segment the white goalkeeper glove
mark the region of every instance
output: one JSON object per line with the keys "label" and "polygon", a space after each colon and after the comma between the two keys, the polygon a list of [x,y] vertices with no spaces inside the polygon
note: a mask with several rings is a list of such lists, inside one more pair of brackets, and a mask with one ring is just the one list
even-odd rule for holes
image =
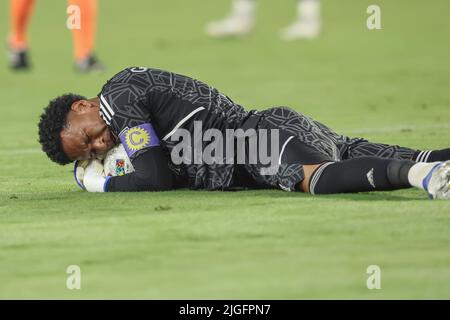
{"label": "white goalkeeper glove", "polygon": [[83,189],[89,192],[105,192],[106,181],[110,178],[105,176],[103,169],[103,163],[99,160],[95,159],[90,161],[86,164],[84,161],[75,164],[75,168],[74,173],[77,184]]}
{"label": "white goalkeeper glove", "polygon": [[89,160],[85,160],[81,161],[76,161],[74,165],[74,178],[77,184],[81,189],[86,190],[86,189],[83,182],[86,168],[89,163]]}

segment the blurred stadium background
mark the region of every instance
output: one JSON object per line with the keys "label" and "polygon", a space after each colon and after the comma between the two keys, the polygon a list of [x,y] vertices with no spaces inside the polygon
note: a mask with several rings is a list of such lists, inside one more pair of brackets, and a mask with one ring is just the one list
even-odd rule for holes
{"label": "blurred stadium background", "polygon": [[[323,32],[317,40],[284,42],[278,38],[278,31],[294,18],[294,1],[259,0],[256,32],[244,38],[219,40],[208,38],[203,31],[206,22],[222,17],[229,9],[229,0],[168,0],[100,1],[97,52],[108,69],[105,73],[81,75],[73,71],[71,35],[66,26],[66,1],[39,0],[30,27],[32,68],[30,72],[13,73],[7,67],[7,59],[0,66],[0,284],[0,298],[182,298],[262,298],[266,299],[331,298],[450,298],[449,202],[429,202],[420,191],[411,190],[389,193],[312,197],[305,195],[271,191],[232,193],[182,191],[150,194],[88,194],[80,191],[72,180],[72,166],[61,167],[49,162],[39,150],[36,125],[39,115],[50,99],[61,93],[74,91],[89,96],[96,95],[106,80],[122,68],[131,65],[159,67],[198,78],[218,88],[248,109],[287,105],[316,118],[340,132],[379,141],[427,149],[450,146],[450,18],[450,3],[446,0],[355,0],[323,1]],[[369,31],[366,27],[367,6],[378,4],[382,11],[382,30]],[[66,289],[66,267],[79,264],[82,274],[82,290]],[[382,290],[367,290],[366,267],[379,264],[382,272]],[[0,35],[6,38],[8,23],[8,0],[0,3]]]}

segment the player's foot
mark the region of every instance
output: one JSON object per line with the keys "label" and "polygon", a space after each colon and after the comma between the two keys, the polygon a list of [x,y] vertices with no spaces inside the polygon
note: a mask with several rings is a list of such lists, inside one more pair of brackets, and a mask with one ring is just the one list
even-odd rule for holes
{"label": "player's foot", "polygon": [[424,188],[427,192],[431,200],[432,199],[450,199],[450,160],[445,162],[439,163],[434,166],[423,180],[422,184]]}
{"label": "player's foot", "polygon": [[255,1],[251,0],[234,0],[232,3],[232,11],[230,15],[224,19],[220,21],[214,22],[209,23],[206,27],[206,33],[212,37],[224,37],[243,36],[249,34],[252,30],[254,26],[255,5]]}
{"label": "player's foot", "polygon": [[82,60],[76,62],[76,63],[75,67],[78,72],[82,73],[97,72],[101,72],[105,70],[106,69],[104,65],[97,59],[95,55],[91,55],[86,58]]}
{"label": "player's foot", "polygon": [[321,30],[321,6],[319,0],[304,0],[297,2],[297,16],[296,21],[286,28],[281,32],[281,39],[288,41],[299,39],[311,39],[316,38],[319,34]]}
{"label": "player's foot", "polygon": [[297,21],[283,30],[282,30],[281,34],[281,38],[286,41],[290,41],[300,39],[313,39],[319,36],[321,29],[321,21],[307,21],[309,22],[301,21]]}
{"label": "player's foot", "polygon": [[26,49],[18,50],[15,49],[9,48],[9,58],[10,68],[14,70],[28,70],[30,67],[28,52]]}
{"label": "player's foot", "polygon": [[242,19],[230,17],[221,21],[209,23],[207,26],[206,31],[209,36],[218,38],[223,37],[235,37],[248,35],[252,31],[254,24],[253,19]]}

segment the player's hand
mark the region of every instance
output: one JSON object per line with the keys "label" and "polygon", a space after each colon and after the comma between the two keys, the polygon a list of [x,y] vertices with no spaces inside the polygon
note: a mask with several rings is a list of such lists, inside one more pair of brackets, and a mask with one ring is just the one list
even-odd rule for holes
{"label": "player's hand", "polygon": [[103,165],[100,160],[94,159],[89,162],[84,171],[83,184],[85,188],[88,192],[105,192],[104,187],[106,180],[105,175],[103,169]]}

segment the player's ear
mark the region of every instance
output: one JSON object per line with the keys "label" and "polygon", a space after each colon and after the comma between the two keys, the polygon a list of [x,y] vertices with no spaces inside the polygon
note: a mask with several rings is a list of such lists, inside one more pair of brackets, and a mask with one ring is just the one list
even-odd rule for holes
{"label": "player's ear", "polygon": [[82,100],[75,101],[72,105],[71,108],[75,113],[79,113],[80,114],[89,111],[91,107],[95,107],[94,106],[89,100],[82,99]]}

